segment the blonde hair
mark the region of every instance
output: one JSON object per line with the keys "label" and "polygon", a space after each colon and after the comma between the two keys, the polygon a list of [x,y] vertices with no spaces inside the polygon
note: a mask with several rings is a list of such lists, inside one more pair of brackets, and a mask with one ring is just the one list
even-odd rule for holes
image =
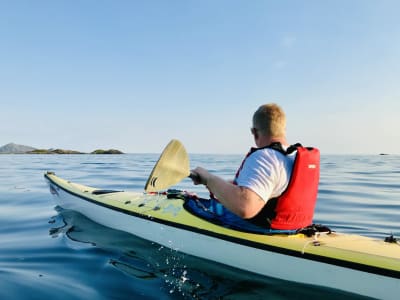
{"label": "blonde hair", "polygon": [[259,107],[257,111],[253,114],[253,126],[257,129],[263,134],[269,135],[270,137],[277,138],[286,137],[286,117],[284,112],[281,107],[274,103],[270,104],[265,104]]}

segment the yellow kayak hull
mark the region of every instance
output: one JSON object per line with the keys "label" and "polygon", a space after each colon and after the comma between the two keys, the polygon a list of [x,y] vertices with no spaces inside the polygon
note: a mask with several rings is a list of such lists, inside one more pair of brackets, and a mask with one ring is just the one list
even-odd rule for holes
{"label": "yellow kayak hull", "polygon": [[94,221],[106,226],[127,232],[170,248],[192,255],[214,261],[259,274],[297,282],[329,287],[381,299],[397,299],[400,288],[400,245],[363,236],[337,233],[319,234],[309,237],[302,234],[287,235],[283,234],[258,234],[234,230],[207,221],[188,212],[183,206],[184,199],[170,199],[164,194],[148,194],[140,192],[111,192],[71,182],[58,177],[54,173],[48,172],[45,177],[49,184],[50,190],[59,206],[78,211]]}

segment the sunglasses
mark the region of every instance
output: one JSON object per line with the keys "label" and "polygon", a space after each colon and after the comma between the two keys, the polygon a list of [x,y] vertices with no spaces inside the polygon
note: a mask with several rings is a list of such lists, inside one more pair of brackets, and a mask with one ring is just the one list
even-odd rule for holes
{"label": "sunglasses", "polygon": [[256,135],[259,130],[260,129],[258,129],[254,127],[253,127],[251,128],[250,129],[252,134],[255,135]]}

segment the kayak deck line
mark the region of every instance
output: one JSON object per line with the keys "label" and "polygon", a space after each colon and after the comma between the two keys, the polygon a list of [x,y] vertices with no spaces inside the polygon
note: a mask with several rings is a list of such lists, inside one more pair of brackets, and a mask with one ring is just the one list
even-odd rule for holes
{"label": "kayak deck line", "polygon": [[170,198],[165,194],[148,194],[141,192],[132,192],[104,190],[96,195],[98,189],[68,181],[48,172],[45,176],[57,205],[64,209],[74,210],[79,212],[95,222],[113,229],[120,230],[180,252],[257,274],[290,281],[336,289],[379,299],[397,300],[400,283],[400,248],[398,243],[388,242],[364,236],[334,232],[310,237],[304,234],[265,234],[253,233],[236,230],[213,223],[188,211],[183,205],[188,201],[178,198]]}
{"label": "kayak deck line", "polygon": [[[323,245],[326,241],[318,239],[304,239],[304,243],[301,249],[292,249],[276,245],[263,243],[253,240],[216,232],[209,229],[200,228],[182,223],[174,222],[170,220],[159,218],[149,214],[145,214],[130,210],[107,203],[95,198],[94,196],[100,197],[113,194],[124,193],[121,191],[107,191],[107,193],[93,194],[92,192],[99,189],[78,185],[85,188],[82,192],[75,192],[67,188],[55,180],[55,175],[49,173],[44,175],[52,184],[72,195],[81,199],[112,210],[135,217],[150,220],[157,223],[213,237],[237,244],[272,252],[334,265],[389,277],[400,279],[400,260],[397,266],[387,267],[378,266],[359,262],[353,257],[354,260],[346,260],[337,256],[344,250],[339,248],[336,249],[336,255],[329,256],[307,252],[308,248],[313,247],[321,247],[314,244],[314,241],[318,241],[318,243]],[[297,237],[284,235],[285,239],[292,239]],[[390,246],[396,247],[399,252],[400,259],[400,247],[394,244]],[[259,235],[261,234],[248,233],[245,235]],[[71,185],[77,185],[68,181],[64,181]],[[133,203],[125,201],[126,205]],[[145,202],[143,202],[141,207],[145,207]],[[394,262],[389,259],[389,265]],[[353,253],[353,256],[361,254]],[[379,253],[374,255],[379,257]],[[193,215],[193,219],[197,218]],[[335,232],[331,234],[337,235]],[[266,236],[266,234],[261,235]]]}

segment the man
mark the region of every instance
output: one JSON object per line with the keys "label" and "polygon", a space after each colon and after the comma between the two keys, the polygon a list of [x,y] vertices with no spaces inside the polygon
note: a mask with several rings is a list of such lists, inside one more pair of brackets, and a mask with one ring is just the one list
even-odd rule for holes
{"label": "man", "polygon": [[[289,146],[286,139],[286,119],[284,111],[277,104],[266,104],[259,107],[253,116],[253,125],[251,129],[257,148],[252,148],[239,169],[233,182],[228,182],[200,167],[195,168],[192,172],[195,184],[204,184],[222,205],[238,216],[260,226],[275,229],[297,229],[311,224],[317,193],[319,177],[319,150],[312,148],[305,148],[298,144],[294,146],[287,152]],[[300,150],[304,159],[300,160],[301,170],[297,172],[293,183],[291,177],[296,155]],[[298,173],[304,172],[304,176]],[[288,187],[291,181],[290,190]]]}

